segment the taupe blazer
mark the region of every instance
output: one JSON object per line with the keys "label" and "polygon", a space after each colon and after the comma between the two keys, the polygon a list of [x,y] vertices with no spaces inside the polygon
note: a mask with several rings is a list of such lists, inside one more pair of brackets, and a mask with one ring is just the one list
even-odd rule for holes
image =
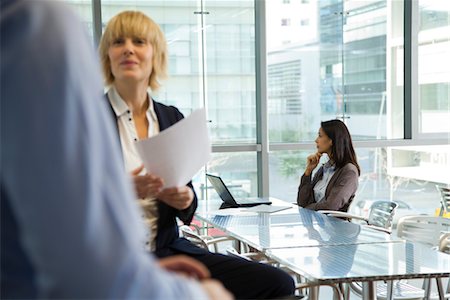
{"label": "taupe blazer", "polygon": [[315,201],[314,193],[313,189],[315,185],[323,176],[323,166],[319,169],[311,181],[311,176],[302,176],[298,190],[297,201],[298,205],[302,207],[314,210],[330,210],[347,211],[355,195],[358,185],[358,179],[359,175],[356,166],[348,162],[343,168],[336,169],[327,186],[325,193],[325,197],[322,201],[318,202]]}

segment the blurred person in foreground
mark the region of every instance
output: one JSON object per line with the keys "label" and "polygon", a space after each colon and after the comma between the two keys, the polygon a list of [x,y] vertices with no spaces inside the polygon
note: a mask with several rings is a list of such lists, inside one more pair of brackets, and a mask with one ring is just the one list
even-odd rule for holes
{"label": "blurred person in foreground", "polygon": [[1,295],[3,299],[63,298],[82,299],[232,299],[231,295],[218,281],[209,279],[209,271],[201,264],[184,255],[158,261],[139,246],[144,234],[137,207],[133,202],[133,193],[120,162],[120,149],[101,93],[102,85],[92,47],[82,31],[82,24],[62,4],[53,2],[16,0],[1,2],[1,263]]}
{"label": "blurred person in foreground", "polygon": [[[348,209],[355,195],[358,185],[358,178],[360,174],[360,170],[350,134],[345,124],[339,120],[330,120],[322,122],[315,142],[317,148],[317,152],[307,157],[307,165],[298,189],[297,202],[299,206],[314,210],[331,210],[347,212]],[[328,161],[320,167],[312,178],[312,172],[318,166],[320,159],[324,154],[328,156]]]}
{"label": "blurred person in foreground", "polygon": [[117,140],[121,142],[124,167],[132,176],[139,201],[145,213],[144,218],[151,234],[147,244],[149,250],[159,257],[169,257],[180,254],[185,254],[206,265],[210,272],[212,278],[217,279],[239,299],[271,299],[294,294],[293,278],[283,271],[268,265],[249,261],[208,251],[195,245],[186,239],[179,236],[177,222],[177,217],[187,225],[192,221],[197,205],[197,199],[191,183],[185,186],[170,188],[165,188],[163,180],[142,167],[142,162],[135,146],[136,141],[156,135],[182,119],[183,115],[175,106],[167,106],[154,100],[151,94],[159,88],[162,79],[166,78],[168,57],[166,40],[159,26],[143,13],[136,11],[124,11],[115,16],[108,22],[100,43],[99,48],[105,82],[109,87],[106,97],[111,107],[111,119],[117,123]]}

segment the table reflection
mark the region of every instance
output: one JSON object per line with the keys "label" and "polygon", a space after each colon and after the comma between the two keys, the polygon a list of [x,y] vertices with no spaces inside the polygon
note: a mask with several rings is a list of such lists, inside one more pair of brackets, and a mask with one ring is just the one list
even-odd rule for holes
{"label": "table reflection", "polygon": [[335,251],[333,247],[320,247],[318,253],[318,259],[323,273],[330,274],[335,274],[338,272],[341,274],[346,274],[350,271],[354,258],[357,246],[356,242],[361,231],[361,226],[354,226],[350,223],[341,223],[345,226],[336,226],[336,222],[331,222],[329,218],[323,218],[322,214],[314,215],[310,214],[311,218],[318,218],[318,222],[312,222],[312,226],[306,226],[308,236],[310,240],[316,240],[318,245],[336,245],[341,244],[344,236],[349,246],[346,248],[347,254],[339,259],[336,259],[334,252]]}

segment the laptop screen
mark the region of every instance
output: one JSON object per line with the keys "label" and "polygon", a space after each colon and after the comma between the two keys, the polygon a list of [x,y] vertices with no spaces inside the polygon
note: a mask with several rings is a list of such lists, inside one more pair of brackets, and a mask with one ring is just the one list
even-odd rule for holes
{"label": "laptop screen", "polygon": [[232,204],[237,204],[233,197],[226,186],[225,185],[223,181],[220,177],[209,174],[206,174],[206,176],[211,183],[214,188],[224,202]]}

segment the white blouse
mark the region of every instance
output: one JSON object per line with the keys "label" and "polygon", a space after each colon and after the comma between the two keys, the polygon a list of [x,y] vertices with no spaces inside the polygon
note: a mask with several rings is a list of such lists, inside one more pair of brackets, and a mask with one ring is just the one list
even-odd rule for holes
{"label": "white blouse", "polygon": [[[108,91],[108,97],[112,107],[116,115],[119,132],[123,158],[126,172],[130,175],[132,171],[142,165],[142,161],[135,146],[135,144],[139,139],[136,127],[133,119],[133,115],[127,104],[118,93],[113,85]],[[157,221],[158,217],[157,202],[156,198],[147,198],[138,200],[143,210],[143,217],[150,231],[147,234],[147,249],[153,251],[155,248],[155,241],[157,230]],[[148,99],[150,100],[150,104],[146,114],[147,119],[149,124],[148,129],[148,137],[157,135],[160,131],[159,125],[150,93],[148,91]],[[143,175],[148,172],[144,169],[139,175]]]}
{"label": "white blouse", "polygon": [[316,202],[319,202],[325,199],[325,197],[326,189],[330,180],[334,174],[335,170],[335,165],[331,165],[330,160],[323,165],[323,176],[315,185],[313,189],[314,193],[314,197]]}

